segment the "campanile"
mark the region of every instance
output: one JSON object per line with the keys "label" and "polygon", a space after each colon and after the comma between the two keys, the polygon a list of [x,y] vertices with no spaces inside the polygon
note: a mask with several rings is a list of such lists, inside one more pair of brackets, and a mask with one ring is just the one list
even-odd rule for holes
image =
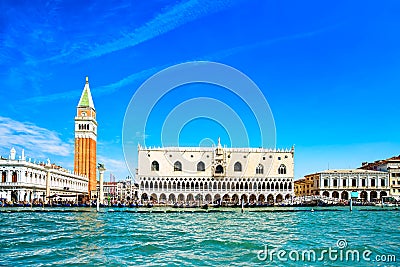
{"label": "campanile", "polygon": [[86,76],[86,82],[77,107],[77,114],[75,118],[75,142],[74,165],[74,169],[75,173],[86,175],[89,178],[88,189],[89,196],[92,197],[97,186],[96,171],[96,154],[97,132],[96,112],[90,90],[88,78]]}

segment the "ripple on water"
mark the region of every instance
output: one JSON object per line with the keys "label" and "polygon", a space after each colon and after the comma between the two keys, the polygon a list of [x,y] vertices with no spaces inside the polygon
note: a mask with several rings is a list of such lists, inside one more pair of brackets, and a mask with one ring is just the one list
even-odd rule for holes
{"label": "ripple on water", "polygon": [[[400,237],[398,225],[399,212],[364,212],[355,210],[351,213],[344,210],[329,212],[255,213],[178,213],[144,214],[117,212],[111,213],[4,213],[0,214],[1,225],[0,230],[0,239],[2,243],[0,254],[0,265],[50,265],[50,264],[91,266],[95,265],[130,266],[142,265],[153,266],[243,266],[266,265],[258,259],[256,254],[267,245],[271,249],[299,250],[313,249],[319,252],[330,247],[335,248],[338,239],[346,239],[349,248],[361,250],[369,249],[376,253],[397,254],[399,260],[398,242]],[[293,266],[295,262],[281,262],[273,265]],[[299,267],[307,264],[298,262]],[[335,265],[331,262],[324,262],[328,265]],[[320,263],[308,264],[314,267]],[[352,265],[345,263],[339,265]]]}

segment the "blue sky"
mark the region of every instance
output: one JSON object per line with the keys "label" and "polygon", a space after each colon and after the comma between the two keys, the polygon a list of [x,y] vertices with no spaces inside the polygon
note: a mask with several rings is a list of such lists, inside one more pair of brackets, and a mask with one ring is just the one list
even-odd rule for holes
{"label": "blue sky", "polygon": [[[295,177],[330,168],[357,168],[361,163],[400,154],[399,124],[400,66],[400,1],[192,1],[49,1],[0,1],[0,32],[0,154],[6,157],[11,146],[16,146],[18,154],[24,146],[27,155],[42,161],[48,158],[61,165],[73,169],[74,115],[86,77],[88,75],[98,117],[98,158],[119,180],[128,175],[122,147],[122,128],[125,112],[131,98],[143,82],[162,69],[180,63],[197,60],[209,60],[229,65],[241,71],[256,83],[264,95],[272,111],[276,126],[276,144],[278,148],[296,146]],[[160,146],[159,127],[174,107],[191,98],[213,97],[233,108],[248,127],[250,140],[257,140],[256,131],[252,131],[254,120],[243,103],[224,90],[207,86],[194,85],[170,93],[158,103],[150,117],[146,137],[146,144]],[[221,136],[224,143],[230,146],[229,133],[222,125],[203,117],[183,126],[179,139],[179,145],[198,145],[205,140],[216,142],[217,136]],[[251,146],[260,146],[256,141],[250,141]]]}

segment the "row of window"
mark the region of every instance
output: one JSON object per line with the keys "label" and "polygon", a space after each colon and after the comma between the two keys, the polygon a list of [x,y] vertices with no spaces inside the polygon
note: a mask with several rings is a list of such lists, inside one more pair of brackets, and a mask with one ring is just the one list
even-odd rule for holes
{"label": "row of window", "polygon": [[[59,178],[51,176],[49,181],[53,182],[53,181],[59,184],[71,185],[77,185],[81,187],[87,186],[84,183],[72,181],[71,180]],[[43,178],[43,184],[44,182],[45,176],[39,175],[39,179],[36,173],[33,179],[32,174],[32,173],[25,172],[25,178],[27,182],[32,183],[39,183]],[[18,182],[18,175],[16,171],[13,171],[11,175],[11,182],[14,183]],[[6,171],[3,171],[1,175],[1,182],[4,183],[7,181],[7,175]]]}
{"label": "row of window", "polygon": [[[357,186],[357,179],[351,179],[351,186]],[[324,186],[329,186],[329,179],[324,179]],[[366,179],[361,179],[361,186],[366,186]],[[371,179],[371,186],[376,186],[376,179]],[[338,179],[334,179],[333,182],[333,186],[338,186]],[[381,179],[381,185],[379,186],[386,186],[386,184],[385,179]],[[345,179],[343,179],[343,186],[347,186],[347,180]]]}
{"label": "row of window", "polygon": [[79,124],[78,126],[79,130],[89,130],[90,128],[89,124]]}
{"label": "row of window", "polygon": [[[179,160],[174,163],[174,171],[182,171],[182,164]],[[234,164],[234,172],[241,172],[242,170],[242,165],[239,161]],[[153,161],[151,165],[151,171],[159,171],[159,164],[157,161]],[[197,171],[205,171],[205,163],[201,161],[197,164]],[[281,164],[278,169],[278,174],[286,174],[286,166],[283,164]],[[256,174],[263,174],[264,172],[264,168],[262,164],[259,164],[256,168]],[[217,165],[215,173],[223,173],[224,171],[223,167],[221,165]]]}

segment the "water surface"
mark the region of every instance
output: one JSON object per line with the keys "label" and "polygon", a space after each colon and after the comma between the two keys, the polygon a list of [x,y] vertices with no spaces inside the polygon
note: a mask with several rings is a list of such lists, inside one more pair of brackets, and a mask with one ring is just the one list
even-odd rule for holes
{"label": "water surface", "polygon": [[[134,213],[122,212],[129,209],[114,209],[120,212],[109,212],[108,208],[97,214],[93,209],[88,212],[22,212],[0,213],[0,266],[47,266],[51,264],[90,266],[96,265],[113,266],[251,266],[259,265],[282,266],[316,266],[320,265],[339,266],[398,266],[400,261],[400,211],[363,211],[359,208],[350,213],[347,208],[336,208],[329,211],[310,210],[293,212],[250,212],[240,213],[240,209],[217,213],[193,213],[189,212],[171,213]],[[326,255],[324,259],[311,261],[303,260],[295,261],[288,259],[288,254],[292,251],[314,251],[319,255],[324,249],[338,249],[338,239],[346,245],[341,251],[356,250],[361,253],[367,250],[371,251],[370,261],[361,261],[332,260]],[[286,261],[278,260],[275,253],[273,260],[263,258],[266,245],[269,253],[273,249],[286,251]],[[395,255],[397,262],[375,262],[376,255]]]}

